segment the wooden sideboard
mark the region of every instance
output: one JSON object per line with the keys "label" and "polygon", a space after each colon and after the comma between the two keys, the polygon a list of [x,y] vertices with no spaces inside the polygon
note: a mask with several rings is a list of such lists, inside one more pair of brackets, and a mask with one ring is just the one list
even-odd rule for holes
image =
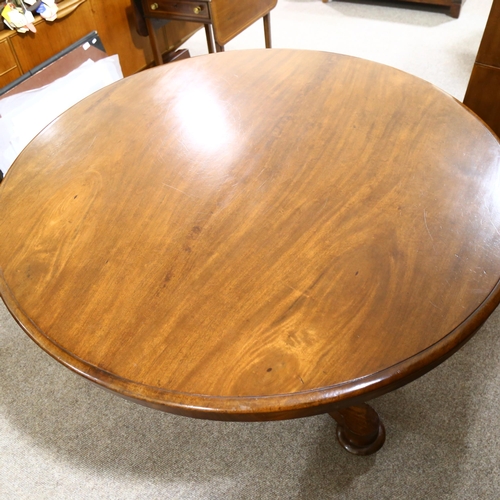
{"label": "wooden sideboard", "polygon": [[[417,4],[449,8],[448,14],[454,18],[458,18],[460,14],[460,11],[464,0],[399,0],[399,1]],[[330,0],[322,0],[324,4]]]}
{"label": "wooden sideboard", "polygon": [[[136,31],[131,0],[64,0],[59,4],[59,15],[57,21],[49,22],[37,17],[35,24],[38,32],[21,34],[10,30],[0,30],[0,88],[6,85],[75,42],[93,30],[97,31],[108,54],[118,54],[124,76],[130,75],[152,64],[153,56],[148,38],[139,36]],[[198,23],[174,21],[161,28],[157,34],[162,52],[174,50],[187,40],[191,35],[201,27]]]}
{"label": "wooden sideboard", "polygon": [[498,27],[500,23],[500,0],[494,0],[486,25],[466,92],[463,103],[478,115],[496,134],[500,137],[500,31]]}

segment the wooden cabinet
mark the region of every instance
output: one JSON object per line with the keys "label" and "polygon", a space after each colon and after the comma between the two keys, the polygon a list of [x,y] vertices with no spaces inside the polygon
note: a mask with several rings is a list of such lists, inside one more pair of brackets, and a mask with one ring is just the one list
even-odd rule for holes
{"label": "wooden cabinet", "polygon": [[87,0],[76,0],[61,5],[57,21],[48,22],[38,17],[36,24],[37,33],[28,32],[23,34],[17,33],[9,38],[18,60],[22,73],[26,72],[45,61],[50,57],[64,49],[90,32],[94,29],[90,4]]}
{"label": "wooden cabinet", "polygon": [[480,45],[463,102],[468,107],[473,111],[500,137],[500,31],[498,28],[500,21],[500,0],[494,0],[492,6],[486,25],[482,40]]}
{"label": "wooden cabinet", "polygon": [[[128,76],[150,65],[154,59],[148,38],[139,36],[136,31],[131,0],[65,0],[59,4],[59,15],[56,21],[48,22],[39,17],[34,21],[38,32],[21,34],[10,30],[1,30],[0,35],[0,88],[6,85],[80,39],[93,30],[97,31],[109,55],[118,54],[124,76]],[[199,24],[176,21],[172,21],[161,29],[158,37],[161,50],[165,52],[175,49],[201,27]]]}
{"label": "wooden cabinet", "polygon": [[[463,2],[463,0],[401,0],[401,1],[416,4],[414,3],[425,5],[433,5],[441,7],[448,8],[449,10],[448,12],[451,17],[455,18],[459,18],[460,13]],[[330,0],[321,0],[326,3]]]}

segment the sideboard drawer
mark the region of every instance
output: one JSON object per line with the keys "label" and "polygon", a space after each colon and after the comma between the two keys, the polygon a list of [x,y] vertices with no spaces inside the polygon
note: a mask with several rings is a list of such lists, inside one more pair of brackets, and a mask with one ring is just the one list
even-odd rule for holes
{"label": "sideboard drawer", "polygon": [[147,15],[150,14],[159,17],[163,16],[173,19],[177,18],[197,21],[210,20],[209,2],[200,1],[174,0],[160,0],[156,2],[152,0],[145,0],[143,3]]}

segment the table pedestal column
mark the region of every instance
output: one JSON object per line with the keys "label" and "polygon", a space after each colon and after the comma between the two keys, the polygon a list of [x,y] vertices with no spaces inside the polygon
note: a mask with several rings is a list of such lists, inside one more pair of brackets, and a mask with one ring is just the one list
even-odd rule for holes
{"label": "table pedestal column", "polygon": [[340,443],[347,451],[357,455],[368,455],[377,452],[383,445],[385,441],[385,430],[384,426],[375,410],[364,402],[363,404],[349,407],[334,411],[328,414],[337,421],[337,436]]}

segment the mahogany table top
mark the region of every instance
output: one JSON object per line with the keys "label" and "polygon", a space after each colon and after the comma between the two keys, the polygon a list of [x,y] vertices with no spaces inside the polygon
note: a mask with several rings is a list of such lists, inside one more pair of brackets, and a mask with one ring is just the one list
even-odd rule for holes
{"label": "mahogany table top", "polygon": [[0,186],[0,294],[11,312],[30,337],[52,356],[81,375],[121,395],[159,409],[194,416],[219,419],[259,420],[312,415],[366,400],[407,383],[444,360],[479,328],[500,301],[500,146],[494,135],[454,98],[418,78],[380,64],[331,53],[290,50],[236,51],[194,58],[142,72],[103,89],[74,106],[41,132],[20,155]]}

